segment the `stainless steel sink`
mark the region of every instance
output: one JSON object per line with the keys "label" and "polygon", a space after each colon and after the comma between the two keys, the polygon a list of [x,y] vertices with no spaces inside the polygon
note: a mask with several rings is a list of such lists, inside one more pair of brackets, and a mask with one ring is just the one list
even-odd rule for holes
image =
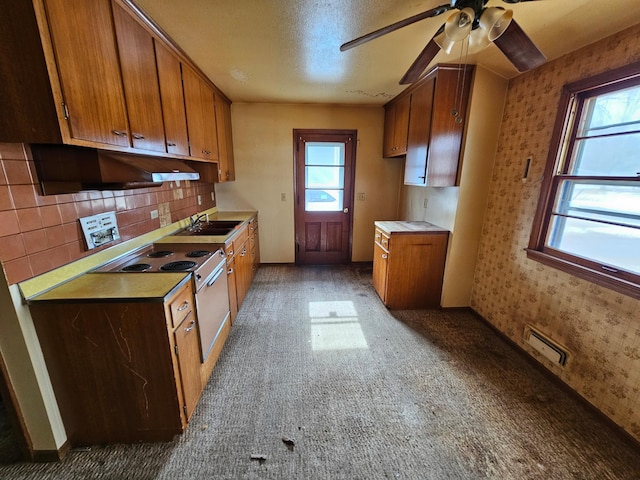
{"label": "stainless steel sink", "polygon": [[225,236],[233,232],[243,221],[227,220],[209,220],[211,221],[197,223],[194,227],[189,227],[176,234],[179,235],[186,235],[184,236],[199,235]]}

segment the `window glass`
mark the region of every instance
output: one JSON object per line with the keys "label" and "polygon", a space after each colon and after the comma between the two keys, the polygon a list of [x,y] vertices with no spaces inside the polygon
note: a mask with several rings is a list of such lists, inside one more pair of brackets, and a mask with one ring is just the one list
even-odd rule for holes
{"label": "window glass", "polygon": [[345,143],[333,142],[305,142],[305,211],[341,211],[344,206]]}
{"label": "window glass", "polygon": [[[566,131],[566,136],[557,146],[562,155],[550,154],[548,170],[551,177],[542,192],[529,250],[540,252],[544,257],[534,257],[560,268],[635,295],[640,294],[640,73],[631,81],[626,70],[620,81],[611,72],[611,78],[598,77],[567,86],[566,110],[559,113],[555,131]],[[567,114],[575,108],[578,119]],[[616,81],[621,86],[615,90]]]}

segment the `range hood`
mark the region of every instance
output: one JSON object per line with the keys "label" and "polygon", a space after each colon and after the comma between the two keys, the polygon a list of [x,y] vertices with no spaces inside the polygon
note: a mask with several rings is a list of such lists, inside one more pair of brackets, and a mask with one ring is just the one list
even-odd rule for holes
{"label": "range hood", "polygon": [[77,192],[84,190],[119,190],[160,186],[164,181],[185,180],[199,180],[200,174],[184,162],[176,159],[143,155],[134,155],[125,153],[65,145],[43,144],[30,145],[39,180],[45,195]]}

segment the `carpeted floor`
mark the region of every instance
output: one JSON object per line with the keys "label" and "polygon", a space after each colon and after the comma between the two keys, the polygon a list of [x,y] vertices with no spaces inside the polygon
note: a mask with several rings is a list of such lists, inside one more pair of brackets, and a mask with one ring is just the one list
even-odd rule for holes
{"label": "carpeted floor", "polygon": [[371,269],[356,267],[318,267],[262,266],[258,273],[213,375],[186,432],[168,444],[117,445],[71,452],[62,463],[0,465],[0,478],[23,479],[367,479],[640,479],[640,451],[538,371],[470,313],[458,311],[387,311],[371,287]]}

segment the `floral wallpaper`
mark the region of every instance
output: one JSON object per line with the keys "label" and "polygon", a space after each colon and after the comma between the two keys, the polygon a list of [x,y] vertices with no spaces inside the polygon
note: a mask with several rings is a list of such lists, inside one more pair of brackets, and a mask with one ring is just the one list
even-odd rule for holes
{"label": "floral wallpaper", "polygon": [[[471,303],[472,308],[532,355],[571,387],[635,438],[640,440],[640,365],[640,301],[606,289],[528,259],[524,250],[528,242],[562,87],[567,83],[640,60],[640,24],[513,79],[509,86],[484,223]],[[565,367],[555,366],[526,344],[523,339],[525,328],[528,323],[568,349],[570,357]],[[527,157],[533,158],[527,182],[521,181]]]}

